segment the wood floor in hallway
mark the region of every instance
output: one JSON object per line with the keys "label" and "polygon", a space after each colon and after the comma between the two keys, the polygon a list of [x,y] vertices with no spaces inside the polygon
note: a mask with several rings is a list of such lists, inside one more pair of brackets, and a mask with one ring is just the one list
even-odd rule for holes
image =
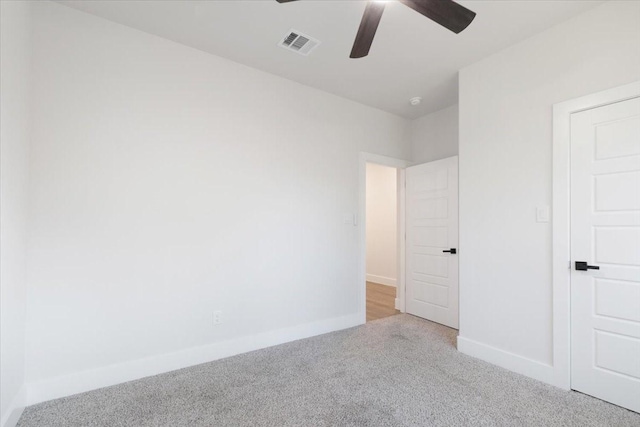
{"label": "wood floor in hallway", "polygon": [[367,282],[366,301],[366,322],[387,317],[401,313],[395,309],[396,287],[379,284],[371,282]]}

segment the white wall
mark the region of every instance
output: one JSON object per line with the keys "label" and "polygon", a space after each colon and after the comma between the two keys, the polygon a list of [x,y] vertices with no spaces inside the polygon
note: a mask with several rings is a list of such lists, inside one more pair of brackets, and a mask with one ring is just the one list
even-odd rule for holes
{"label": "white wall", "polygon": [[[359,305],[357,227],[343,222],[345,215],[358,211],[358,163],[360,150],[401,158],[409,157],[408,121],[175,43],[48,2],[36,5],[34,41],[34,121],[30,215],[31,220],[27,362],[30,402],[38,401],[138,376],[151,364],[160,370],[196,362],[196,348],[243,337],[228,346],[247,350],[280,339],[277,330],[315,322],[316,332],[359,323]],[[213,310],[223,310],[223,324],[212,326]],[[169,363],[154,365],[156,356],[181,351],[163,359]]]}
{"label": "white wall", "polygon": [[30,39],[30,6],[28,2],[11,2],[1,1],[0,6],[0,154],[1,162],[0,235],[0,426],[15,425],[24,403],[24,382],[26,282],[26,245],[27,235],[26,224],[28,176]]}
{"label": "white wall", "polygon": [[533,376],[545,377],[544,368],[552,364],[552,332],[551,223],[536,223],[536,206],[551,205],[552,104],[631,82],[640,79],[640,2],[623,2],[607,3],[460,71],[460,321],[461,350],[495,362],[500,361]]}
{"label": "white wall", "polygon": [[397,212],[398,208],[397,191],[397,169],[372,163],[367,163],[366,170],[366,265],[367,281],[393,286],[397,285]]}
{"label": "white wall", "polygon": [[414,164],[424,163],[458,155],[458,105],[454,105],[411,121],[411,159]]}

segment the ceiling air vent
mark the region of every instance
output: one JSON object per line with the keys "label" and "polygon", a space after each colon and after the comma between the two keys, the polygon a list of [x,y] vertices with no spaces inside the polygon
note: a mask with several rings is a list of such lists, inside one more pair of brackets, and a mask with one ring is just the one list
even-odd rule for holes
{"label": "ceiling air vent", "polygon": [[288,50],[296,52],[302,55],[307,55],[316,47],[321,43],[317,40],[296,30],[290,30],[278,44],[279,46]]}

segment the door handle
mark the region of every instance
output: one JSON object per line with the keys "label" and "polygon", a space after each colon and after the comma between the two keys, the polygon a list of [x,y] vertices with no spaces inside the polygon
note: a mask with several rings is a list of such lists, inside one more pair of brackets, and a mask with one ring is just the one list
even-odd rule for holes
{"label": "door handle", "polygon": [[456,248],[452,248],[448,250],[443,250],[444,253],[447,253],[456,254],[457,252]]}
{"label": "door handle", "polygon": [[601,269],[600,268],[599,266],[592,265],[588,265],[587,262],[581,261],[576,261],[575,264],[575,270],[580,271],[586,271],[590,269],[597,270]]}

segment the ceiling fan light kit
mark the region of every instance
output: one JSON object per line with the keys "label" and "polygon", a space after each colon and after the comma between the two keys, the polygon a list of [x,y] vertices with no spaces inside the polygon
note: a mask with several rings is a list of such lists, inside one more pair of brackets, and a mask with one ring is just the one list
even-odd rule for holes
{"label": "ceiling fan light kit", "polygon": [[[425,16],[444,27],[457,34],[466,29],[476,16],[475,12],[468,9],[451,0],[396,0]],[[367,4],[351,51],[350,58],[361,58],[367,56],[370,49],[387,1],[377,0],[370,0]],[[298,0],[275,0],[281,3],[287,3]]]}

